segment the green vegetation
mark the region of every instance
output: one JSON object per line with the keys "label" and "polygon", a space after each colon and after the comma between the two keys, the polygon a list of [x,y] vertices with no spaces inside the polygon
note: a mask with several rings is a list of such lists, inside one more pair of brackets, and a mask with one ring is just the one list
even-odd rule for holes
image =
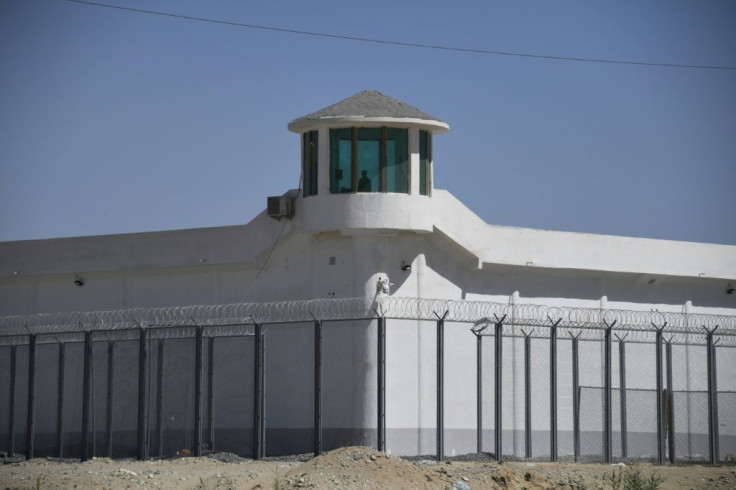
{"label": "green vegetation", "polygon": [[663,482],[663,478],[654,470],[646,476],[638,465],[635,464],[631,466],[614,468],[609,474],[608,472],[603,475],[603,481],[609,485],[615,490],[657,490]]}

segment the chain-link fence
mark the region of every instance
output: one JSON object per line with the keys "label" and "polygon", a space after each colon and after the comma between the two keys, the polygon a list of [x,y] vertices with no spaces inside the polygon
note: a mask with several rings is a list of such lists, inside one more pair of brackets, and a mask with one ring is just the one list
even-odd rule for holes
{"label": "chain-link fence", "polygon": [[361,299],[43,315],[0,318],[0,450],[11,455],[81,458],[96,456],[149,458],[226,451],[249,457],[282,454],[318,453],[344,445],[370,445],[394,454],[444,457],[483,452],[502,458],[601,461],[728,461],[736,452],[736,319],[727,316],[687,315],[472,302],[417,300],[386,297],[374,302]]}

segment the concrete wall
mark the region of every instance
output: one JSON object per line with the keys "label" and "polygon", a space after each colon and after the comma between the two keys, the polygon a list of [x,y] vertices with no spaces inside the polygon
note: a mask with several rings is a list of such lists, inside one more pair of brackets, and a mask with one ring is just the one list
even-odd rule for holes
{"label": "concrete wall", "polygon": [[[0,315],[141,307],[340,297],[375,296],[378,278],[389,277],[393,296],[462,299],[589,307],[736,314],[735,295],[726,294],[726,287],[736,276],[736,247],[501,228],[485,224],[446,192],[436,190],[432,198],[421,196],[323,196],[320,202],[297,199],[295,220],[281,223],[262,214],[246,225],[202,230],[6,243],[0,244]],[[387,448],[398,454],[433,453],[435,445],[436,326],[432,321],[389,321],[387,329]],[[348,443],[371,444],[376,440],[376,323],[364,321],[325,325],[324,427],[326,448]],[[311,446],[313,348],[311,324],[267,327],[267,447],[274,452],[307,452]],[[448,324],[446,336],[446,447],[448,455],[474,451],[476,418],[475,339],[465,324]],[[247,339],[217,339],[217,439],[222,449],[248,453],[252,426],[249,412],[251,373]],[[167,452],[178,450],[192,444],[190,408],[190,403],[192,372],[192,340],[167,341],[169,414],[166,419]],[[524,403],[522,339],[506,339],[504,347],[504,433],[508,454],[523,454]],[[549,353],[543,341],[533,341],[533,415],[536,451],[544,455],[549,425],[548,391]],[[39,407],[39,440],[48,446],[55,424],[53,401],[55,357],[52,347],[39,350],[39,384],[44,401]],[[676,386],[689,391],[704,390],[704,353],[701,347],[677,347]],[[570,341],[560,341],[560,444],[571,447]],[[630,345],[629,388],[653,389],[653,346]],[[602,387],[601,344],[587,342],[581,348],[581,385]],[[69,403],[67,407],[70,451],[79,420],[79,353],[68,360]],[[135,347],[120,345],[121,386],[135,386]],[[134,402],[121,391],[118,426],[120,440],[134,441],[134,424],[125,418]],[[651,420],[647,419],[639,426],[632,422],[631,430],[641,434],[641,452],[650,446]],[[492,382],[488,377],[483,404],[486,423],[492,423]],[[736,356],[724,355],[718,370],[725,374],[736,370]],[[337,205],[342,206],[343,220],[318,219]],[[402,199],[432,202],[430,206],[404,207]],[[21,408],[24,399],[22,375],[15,395]],[[0,348],[0,361],[8,365],[9,348]],[[590,431],[592,444],[596,441],[595,412]],[[486,430],[483,437],[490,450],[492,431]],[[7,390],[7,377],[0,376],[0,390]],[[697,416],[696,400],[686,407]],[[76,276],[84,280],[82,287],[74,285]],[[20,411],[15,426],[24,427]],[[374,207],[376,198],[386,207]]]}

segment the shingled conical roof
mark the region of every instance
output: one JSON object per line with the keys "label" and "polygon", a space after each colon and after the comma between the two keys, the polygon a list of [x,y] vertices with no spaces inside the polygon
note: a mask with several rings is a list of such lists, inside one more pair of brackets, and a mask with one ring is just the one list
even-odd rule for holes
{"label": "shingled conical roof", "polygon": [[337,103],[292,121],[288,126],[291,131],[299,132],[326,123],[349,122],[353,123],[366,122],[382,122],[389,123],[393,122],[418,123],[431,127],[435,131],[439,132],[448,130],[450,126],[438,119],[410,105],[377,91],[366,90],[358,93]]}

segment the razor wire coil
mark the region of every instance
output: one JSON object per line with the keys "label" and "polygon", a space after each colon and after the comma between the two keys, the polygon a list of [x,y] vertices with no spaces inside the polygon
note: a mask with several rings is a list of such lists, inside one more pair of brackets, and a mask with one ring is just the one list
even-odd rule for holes
{"label": "razor wire coil", "polygon": [[266,302],[125,309],[104,311],[49,313],[0,317],[0,346],[21,343],[30,335],[40,335],[39,342],[55,342],[57,337],[94,332],[94,340],[122,338],[136,339],[140,329],[151,329],[155,338],[192,336],[192,327],[204,327],[205,336],[252,335],[254,324],[271,324],[372,319],[380,316],[390,319],[435,321],[444,316],[445,322],[474,323],[473,331],[477,335],[493,335],[494,329],[487,326],[502,323],[504,335],[524,337],[532,328],[531,338],[549,338],[552,326],[556,326],[558,339],[578,335],[581,340],[600,340],[608,327],[632,342],[653,342],[656,329],[662,328],[667,342],[694,344],[705,343],[708,332],[713,330],[722,345],[736,345],[736,316],[707,314],[520,304],[510,304],[497,302],[380,296],[374,299],[364,297]]}

